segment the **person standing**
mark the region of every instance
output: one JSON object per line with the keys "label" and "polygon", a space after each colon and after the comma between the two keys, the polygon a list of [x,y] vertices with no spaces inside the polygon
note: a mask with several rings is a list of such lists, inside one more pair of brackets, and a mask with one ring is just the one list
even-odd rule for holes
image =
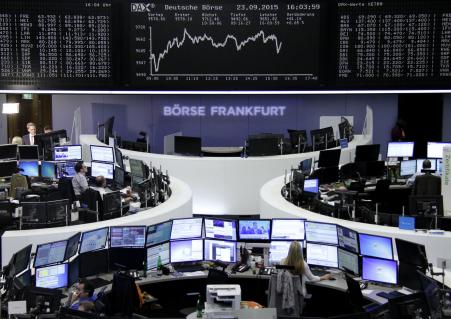
{"label": "person standing", "polygon": [[23,144],[26,145],[35,145],[36,126],[33,122],[29,122],[28,124],[27,122],[27,128],[28,134],[24,135],[23,138]]}

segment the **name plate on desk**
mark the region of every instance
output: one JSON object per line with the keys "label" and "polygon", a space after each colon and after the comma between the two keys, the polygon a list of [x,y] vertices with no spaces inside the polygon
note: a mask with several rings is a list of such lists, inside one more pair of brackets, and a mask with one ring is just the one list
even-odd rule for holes
{"label": "name plate on desk", "polygon": [[343,149],[348,148],[348,140],[345,138],[343,139],[338,140],[340,141],[340,147]]}
{"label": "name plate on desk", "polygon": [[415,230],[415,218],[413,217],[403,216],[399,216],[399,229],[408,230]]}

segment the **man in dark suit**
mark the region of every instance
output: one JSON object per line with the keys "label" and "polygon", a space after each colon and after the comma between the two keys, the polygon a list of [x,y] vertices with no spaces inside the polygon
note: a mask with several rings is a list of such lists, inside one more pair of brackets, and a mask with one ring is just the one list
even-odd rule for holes
{"label": "man in dark suit", "polygon": [[415,181],[413,186],[412,195],[421,195],[425,196],[432,195],[441,195],[441,177],[433,174],[432,175],[433,171],[431,169],[431,161],[427,159],[423,161],[423,167],[422,171],[424,174],[416,176]]}
{"label": "man in dark suit", "polygon": [[27,131],[30,133],[23,136],[23,144],[26,145],[35,145],[36,126],[33,122],[29,122],[27,125]]}

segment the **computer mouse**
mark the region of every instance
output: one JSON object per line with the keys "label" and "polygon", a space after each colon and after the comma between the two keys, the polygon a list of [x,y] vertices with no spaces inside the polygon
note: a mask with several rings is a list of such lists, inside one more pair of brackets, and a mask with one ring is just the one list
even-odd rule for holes
{"label": "computer mouse", "polygon": [[329,280],[334,281],[332,280],[336,280],[336,278],[332,277],[330,277]]}

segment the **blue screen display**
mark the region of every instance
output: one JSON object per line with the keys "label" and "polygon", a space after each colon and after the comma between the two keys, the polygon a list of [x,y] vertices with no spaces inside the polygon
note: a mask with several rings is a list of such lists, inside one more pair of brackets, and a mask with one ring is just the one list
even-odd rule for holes
{"label": "blue screen display", "polygon": [[53,266],[45,267],[36,269],[36,287],[49,288],[53,289],[56,288],[62,288],[68,286],[68,263]]}
{"label": "blue screen display", "polygon": [[38,177],[39,175],[39,162],[37,161],[20,161],[19,164],[19,169],[22,170],[21,173],[22,175],[26,175],[30,177]]}
{"label": "blue screen display", "polygon": [[270,220],[239,220],[239,236],[241,240],[270,240],[270,233],[271,227]]}
{"label": "blue screen display", "polygon": [[360,247],[361,255],[389,259],[393,259],[393,254],[392,239],[388,237],[377,236],[366,234],[359,234]]}
{"label": "blue screen display", "polygon": [[308,179],[304,181],[304,192],[317,193],[318,193],[319,186],[318,179]]}
{"label": "blue screen display", "polygon": [[204,221],[205,233],[205,238],[210,238],[230,240],[236,240],[236,221],[231,221],[215,219],[210,219],[206,218]]}
{"label": "blue screen display", "polygon": [[41,162],[41,176],[47,178],[56,179],[55,168],[55,163],[42,161],[44,162]]}
{"label": "blue screen display", "polygon": [[397,262],[393,260],[379,259],[377,258],[363,257],[362,262],[362,279],[365,280],[390,284],[397,284]]}
{"label": "blue screen display", "polygon": [[415,230],[415,219],[414,217],[404,216],[399,216],[399,227],[400,229],[409,230]]}
{"label": "blue screen display", "polygon": [[65,176],[70,177],[72,177],[76,175],[75,167],[76,163],[77,162],[60,162],[62,163],[58,163],[58,177],[60,178]]}
{"label": "blue screen display", "polygon": [[171,231],[172,225],[172,221],[164,222],[164,223],[148,226],[147,230],[147,234],[146,245],[149,246],[161,243],[170,240]]}

